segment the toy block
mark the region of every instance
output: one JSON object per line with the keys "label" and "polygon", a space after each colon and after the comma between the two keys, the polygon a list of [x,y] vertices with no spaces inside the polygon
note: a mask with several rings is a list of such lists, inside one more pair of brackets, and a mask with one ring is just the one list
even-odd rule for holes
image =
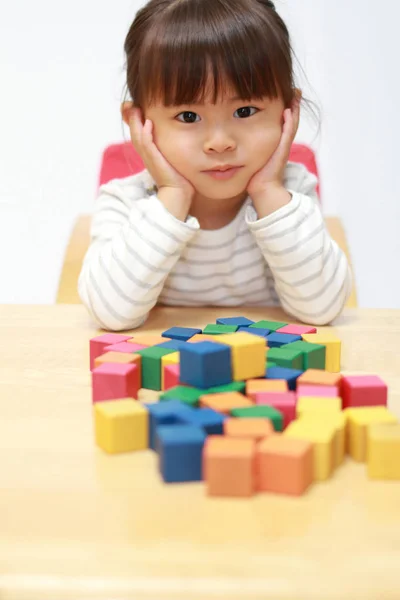
{"label": "toy block", "polygon": [[187,342],[175,339],[171,339],[161,344],[157,344],[154,348],[158,348],[171,349],[177,351],[175,352],[180,352],[187,344]]}
{"label": "toy block", "polygon": [[256,445],[254,440],[222,436],[209,436],[205,443],[203,454],[203,472],[208,496],[243,497],[253,496],[255,490],[255,455]]}
{"label": "toy block", "polygon": [[106,452],[112,454],[141,450],[148,448],[148,413],[145,407],[138,402],[131,399],[118,399],[118,400],[99,402],[94,406],[95,428],[95,436],[97,445]]}
{"label": "toy block", "polygon": [[257,322],[256,322],[249,326],[251,328],[259,328],[268,329],[272,332],[274,332],[278,329],[280,329],[288,324],[286,323],[274,321],[262,320]]}
{"label": "toy block", "polygon": [[140,344],[149,347],[164,343],[166,341],[165,337],[156,334],[142,333],[137,333],[127,341],[130,343]]}
{"label": "toy block", "polygon": [[239,316],[237,317],[217,318],[216,322],[217,324],[226,325],[237,326],[239,327],[244,326],[248,327],[248,326],[253,324],[255,322],[243,316]]}
{"label": "toy block", "polygon": [[268,361],[267,359],[266,365],[266,369],[270,369],[269,368],[277,366],[278,365],[274,362],[272,361]]}
{"label": "toy block", "polygon": [[256,450],[256,468],[257,490],[299,496],[303,494],[313,482],[313,448],[312,443],[306,440],[292,439],[277,433],[268,437],[259,443]]}
{"label": "toy block", "polygon": [[326,346],[326,356],[325,369],[330,372],[340,372],[341,366],[341,340],[332,333],[328,332],[318,332],[320,333],[308,334],[303,334],[302,337],[305,342],[313,343],[314,344]]}
{"label": "toy block", "polygon": [[[169,389],[167,388],[165,386],[165,368],[166,366],[175,365],[179,364],[180,360],[180,355],[178,351],[171,354],[169,354],[162,356],[161,361],[161,390]],[[173,385],[178,385],[178,383],[177,383]],[[170,385],[169,387],[174,387]]]}
{"label": "toy block", "polygon": [[[334,386],[315,385],[311,385],[298,383],[296,389],[297,396],[309,396],[338,397],[339,393],[338,387]],[[299,377],[298,381],[299,383],[300,379]]]}
{"label": "toy block", "polygon": [[301,336],[297,335],[293,335],[282,333],[272,332],[268,337],[267,342],[269,348],[279,348],[287,344],[295,343],[302,340]]}
{"label": "toy block", "polygon": [[195,407],[199,404],[199,400],[203,393],[201,390],[187,386],[180,385],[170,389],[162,394],[161,394],[159,399],[161,403],[168,400],[179,400],[183,403],[189,406]]}
{"label": "toy block", "polygon": [[229,415],[233,409],[253,406],[253,403],[250,399],[238,392],[227,392],[223,393],[202,395],[199,400],[201,408],[210,408],[218,412]]}
{"label": "toy block", "polygon": [[94,362],[94,367],[97,367],[104,363],[134,364],[138,364],[138,368],[140,365],[141,357],[136,354],[129,354],[118,352],[107,352],[96,358]]}
{"label": "toy block", "polygon": [[392,424],[388,425],[373,425],[368,428],[367,463],[367,472],[369,477],[375,479],[396,480],[400,480],[400,424]]}
{"label": "toy block", "polygon": [[313,476],[314,480],[319,481],[327,480],[333,472],[336,460],[335,458],[337,449],[337,430],[334,425],[319,420],[304,418],[294,421],[285,429],[283,435],[292,439],[305,440],[313,444]]}
{"label": "toy block", "polygon": [[288,386],[286,380],[258,379],[248,379],[246,382],[246,396],[247,396],[255,401],[256,399],[256,394],[263,392],[288,392]]}
{"label": "toy block", "polygon": [[200,426],[177,424],[175,425],[162,425],[156,428],[156,448],[159,458],[159,469],[163,479],[166,483],[193,481],[198,481],[202,480],[202,460],[203,448],[206,437],[204,430]]}
{"label": "toy block", "polygon": [[266,338],[270,333],[270,329],[256,328],[251,329],[249,326],[240,326],[237,331],[239,332],[244,331],[250,334],[255,335]]}
{"label": "toy block", "polygon": [[219,435],[223,433],[224,420],[226,420],[226,416],[212,409],[205,408],[198,410],[191,410],[181,414],[179,417],[179,421],[184,424],[193,425],[203,428],[203,429],[207,435]]}
{"label": "toy block", "polygon": [[289,423],[296,419],[296,408],[297,398],[295,392],[291,391],[287,391],[285,392],[259,392],[255,394],[255,402],[257,406],[267,405],[273,407],[281,413],[283,417],[283,430],[289,425]]}
{"label": "toy block", "polygon": [[316,386],[335,386],[340,392],[342,375],[328,372],[323,370],[309,368],[298,378],[297,383],[298,385],[303,384],[308,384]]}
{"label": "toy block", "polygon": [[258,441],[271,435],[274,433],[274,429],[270,420],[265,418],[227,418],[224,423],[224,434],[229,437],[251,439]]}
{"label": "toy block", "polygon": [[245,394],[246,382],[244,381],[234,381],[225,385],[211,387],[202,389],[202,395],[213,394],[217,394],[227,392],[240,392]]}
{"label": "toy block", "polygon": [[215,339],[215,335],[208,335],[200,334],[196,334],[191,338],[186,341],[189,343],[195,343],[205,341],[211,341],[215,342],[216,338]]}
{"label": "toy block", "polygon": [[229,347],[214,342],[204,341],[204,342],[193,344],[187,344],[180,352],[180,378],[182,383],[201,388],[206,388],[214,386],[227,384],[232,381],[231,350]]}
{"label": "toy block", "polygon": [[150,346],[152,347],[147,347],[142,350],[138,350],[136,353],[142,357],[141,365],[142,367],[142,387],[158,391],[161,390],[161,360],[163,356],[174,353],[177,350],[165,348],[157,346]]}
{"label": "toy block", "polygon": [[192,328],[184,327],[172,327],[161,334],[162,337],[166,337],[171,339],[175,339],[183,341],[186,341],[194,336],[194,335],[203,333],[201,329]]}
{"label": "toy block", "polygon": [[277,366],[278,367],[272,367],[266,370],[265,375],[266,379],[273,379],[286,380],[289,390],[295,390],[298,377],[303,373],[303,371],[295,369],[286,368]]}
{"label": "toy block", "polygon": [[127,335],[108,333],[110,334],[104,334],[91,339],[90,342],[90,370],[94,369],[94,362],[96,358],[104,353],[104,349],[108,346],[122,342],[127,341],[132,336],[125,336]]}
{"label": "toy block", "polygon": [[340,412],[342,408],[342,399],[339,397],[334,397],[302,396],[298,396],[297,400],[296,411],[297,417],[309,412],[324,412],[326,420],[330,418],[328,413],[335,412]]}
{"label": "toy block", "polygon": [[177,400],[170,400],[168,401],[148,404],[144,404],[148,411],[149,416],[148,429],[149,447],[154,450],[155,448],[157,426],[164,425],[181,424],[180,418],[183,414],[195,412],[189,406]]}
{"label": "toy block", "polygon": [[210,324],[207,324],[203,331],[203,334],[216,335],[223,334],[227,334],[236,332],[239,326],[233,325]]}
{"label": "toy block", "polygon": [[336,432],[334,450],[334,467],[340,466],[344,460],[346,444],[346,432],[347,418],[343,411],[330,411],[329,416],[323,412],[306,412],[302,414],[300,418],[309,421],[322,422],[323,426],[329,419],[329,424],[333,426]]}
{"label": "toy block", "polygon": [[315,327],[311,326],[303,325],[289,324],[275,331],[278,333],[284,333],[294,335],[299,335],[316,333],[317,329]]}
{"label": "toy block", "polygon": [[98,367],[94,368],[92,372],[92,399],[93,403],[109,400],[128,397],[137,399],[138,391],[140,388],[140,372],[137,364],[104,363]]}
{"label": "toy block", "polygon": [[369,406],[363,407],[348,408],[344,410],[347,420],[346,442],[349,454],[355,460],[359,462],[365,462],[366,458],[367,442],[367,435],[368,427],[373,424],[390,424],[397,423],[397,419],[385,406]]}
{"label": "toy block", "polygon": [[240,332],[230,335],[219,335],[216,343],[228,345],[231,349],[232,375],[234,381],[241,381],[258,377],[263,377],[265,372],[265,360],[266,342],[265,338],[252,335],[246,332]]}
{"label": "toy block", "polygon": [[282,431],[283,427],[283,416],[281,412],[275,408],[271,406],[267,405],[254,405],[250,407],[241,408],[242,407],[231,410],[232,417],[245,418],[265,418],[270,420],[273,426],[275,431]]}
{"label": "toy block", "polygon": [[352,376],[343,376],[341,383],[341,393],[343,400],[343,408],[367,406],[387,406],[387,401],[388,389],[386,384],[380,377],[373,375],[356,375]]}
{"label": "toy block", "polygon": [[147,347],[139,344],[135,344],[128,342],[121,342],[121,343],[110,345],[105,347],[104,352],[118,352],[122,353],[131,354],[135,353],[139,350],[146,348]]}
{"label": "toy block", "polygon": [[[299,370],[303,370],[303,353],[298,350],[292,350],[283,346],[281,347],[275,347],[269,348],[267,355],[267,360],[271,360],[278,366],[286,368],[290,368]],[[267,343],[269,344],[268,338]]]}
{"label": "toy block", "polygon": [[[307,342],[300,340],[287,345],[285,349],[293,351],[300,351],[303,355],[303,361],[302,370],[311,369],[319,369],[324,370],[326,362],[326,349],[324,345]],[[311,337],[316,334],[311,334],[310,337]]]}
{"label": "toy block", "polygon": [[180,364],[167,364],[164,368],[162,374],[163,381],[162,382],[162,391],[166,391],[181,384],[180,379]]}

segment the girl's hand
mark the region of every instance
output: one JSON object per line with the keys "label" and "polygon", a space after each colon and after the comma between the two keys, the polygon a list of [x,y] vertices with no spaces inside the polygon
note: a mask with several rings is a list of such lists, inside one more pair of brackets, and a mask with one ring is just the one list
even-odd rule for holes
{"label": "girl's hand", "polygon": [[283,114],[284,122],[282,134],[279,145],[269,160],[263,168],[254,174],[247,187],[247,192],[252,199],[256,198],[265,194],[268,188],[280,188],[283,184],[283,177],[286,165],[289,157],[290,151],[292,145],[298,129],[299,123],[301,92],[298,92],[294,100],[291,108],[285,109]]}
{"label": "girl's hand", "polygon": [[132,108],[132,115],[129,122],[132,144],[141,157],[145,165],[155,182],[159,190],[163,188],[173,189],[183,193],[185,198],[192,199],[195,190],[191,183],[173,168],[158,148],[153,140],[153,122],[147,119],[142,125],[141,110],[138,108]]}

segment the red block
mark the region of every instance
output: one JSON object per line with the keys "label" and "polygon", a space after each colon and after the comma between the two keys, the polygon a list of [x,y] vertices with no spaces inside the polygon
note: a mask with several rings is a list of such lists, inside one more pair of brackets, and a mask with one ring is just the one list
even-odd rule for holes
{"label": "red block", "polygon": [[108,346],[105,348],[105,352],[113,351],[131,354],[135,353],[137,351],[148,347],[140,344],[130,343],[129,343],[125,341],[120,343],[119,343]]}
{"label": "red block", "polygon": [[94,366],[94,362],[96,358],[104,353],[104,349],[112,344],[116,344],[131,339],[132,336],[127,336],[127,335],[108,333],[110,334],[104,334],[91,339],[90,342],[90,370],[93,370]]}
{"label": "red block", "polygon": [[329,397],[337,397],[339,394],[337,386],[310,385],[306,384],[298,384],[296,389],[297,397],[306,396]]}
{"label": "red block", "polygon": [[285,429],[290,422],[296,419],[296,409],[297,397],[295,391],[289,391],[287,392],[259,392],[255,394],[255,401],[256,405],[268,405],[280,411],[283,415],[283,428]]}
{"label": "red block", "polygon": [[316,327],[311,326],[301,325],[289,324],[275,331],[278,333],[284,333],[294,335],[298,335],[316,333],[317,331]]}
{"label": "red block", "polygon": [[169,364],[165,365],[164,370],[164,391],[176,386],[182,385],[179,380],[180,372],[180,366],[177,362],[177,364]]}
{"label": "red block", "polygon": [[132,398],[137,399],[140,386],[140,372],[137,364],[102,363],[102,365],[93,369],[92,374],[92,397],[93,403],[101,401],[128,398]]}
{"label": "red block", "polygon": [[373,375],[363,376],[365,375],[356,375],[352,376],[343,376],[341,383],[341,394],[343,401],[343,409],[351,407],[376,406],[387,406],[387,395],[388,389],[386,384],[380,377]]}

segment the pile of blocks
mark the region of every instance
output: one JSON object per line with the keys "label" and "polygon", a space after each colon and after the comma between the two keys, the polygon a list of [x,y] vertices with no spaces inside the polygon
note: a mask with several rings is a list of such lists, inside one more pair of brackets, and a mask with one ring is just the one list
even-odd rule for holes
{"label": "pile of blocks", "polygon": [[[135,335],[105,334],[90,340],[90,358],[96,444],[104,451],[111,454],[151,449],[157,453],[160,473],[165,482],[205,481],[207,493],[213,496],[250,496],[260,491],[296,495],[302,495],[312,483],[329,479],[348,453],[355,461],[366,462],[369,478],[400,479],[400,423],[387,407],[387,384],[377,375],[344,376],[340,372],[341,341],[330,332],[318,332],[315,327],[270,321],[253,321],[245,317],[219,318],[202,330],[184,327],[172,327],[158,336],[139,332]],[[157,402],[143,402],[138,400],[142,387],[160,392]]]}

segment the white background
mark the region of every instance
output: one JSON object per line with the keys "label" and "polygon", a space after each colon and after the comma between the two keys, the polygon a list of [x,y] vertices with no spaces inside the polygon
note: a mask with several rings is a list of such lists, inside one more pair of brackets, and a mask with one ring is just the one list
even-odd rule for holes
{"label": "white background", "polygon": [[[122,126],[119,109],[124,89],[124,39],[136,11],[143,3],[139,0],[94,0],[59,2],[47,0],[8,0],[0,3],[0,303],[54,303],[65,249],[76,216],[91,211],[94,206],[101,152],[106,145],[129,137],[127,129]],[[347,233],[354,265],[360,306],[400,308],[399,263],[400,259],[399,156],[399,133],[398,24],[400,20],[400,2],[393,0],[276,0],[276,6],[288,24],[297,56],[307,76],[299,80],[305,95],[318,103],[322,111],[322,131],[317,138],[314,122],[304,112],[297,140],[311,144],[317,152],[321,177],[324,213],[340,215]]]}

